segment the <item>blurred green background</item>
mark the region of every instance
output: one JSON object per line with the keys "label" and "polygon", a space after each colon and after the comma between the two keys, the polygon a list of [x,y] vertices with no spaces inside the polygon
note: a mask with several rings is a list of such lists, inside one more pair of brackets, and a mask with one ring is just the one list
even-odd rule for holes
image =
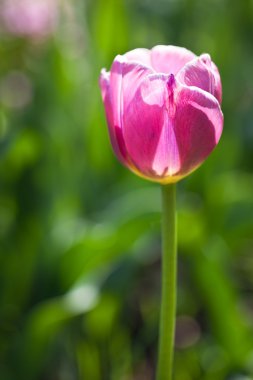
{"label": "blurred green background", "polygon": [[160,187],[138,178],[121,166],[115,158],[110,146],[98,82],[101,67],[109,68],[115,55],[137,47],[151,47],[157,44],[172,44],[186,47],[198,54],[208,51],[220,70],[223,84],[224,131],[220,144],[202,167],[178,185],[179,259],[178,302],[175,366],[175,380],[240,380],[253,379],[253,47],[253,0],[79,0],[45,1],[44,6],[54,6],[47,12],[46,8],[35,11],[37,1],[18,0],[20,8],[9,9],[11,0],[2,0],[0,4],[0,277],[0,380],[153,380],[156,361],[160,290]]}

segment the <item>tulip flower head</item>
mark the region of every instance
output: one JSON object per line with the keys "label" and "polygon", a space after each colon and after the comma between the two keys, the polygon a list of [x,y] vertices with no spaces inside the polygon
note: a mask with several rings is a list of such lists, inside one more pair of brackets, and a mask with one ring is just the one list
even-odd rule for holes
{"label": "tulip flower head", "polygon": [[144,49],[136,49],[115,58],[109,72],[101,70],[100,83],[110,137],[114,152],[122,164],[140,176],[150,180],[164,184],[177,182],[200,166],[213,150],[219,141],[223,126],[223,115],[220,107],[222,94],[220,75],[216,66],[207,53],[198,57],[190,51],[184,48],[172,46],[156,46],[150,50]]}

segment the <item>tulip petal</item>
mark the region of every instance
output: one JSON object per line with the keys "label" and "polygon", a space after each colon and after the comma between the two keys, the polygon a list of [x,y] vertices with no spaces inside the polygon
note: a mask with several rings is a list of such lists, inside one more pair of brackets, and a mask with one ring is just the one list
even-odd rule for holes
{"label": "tulip petal", "polygon": [[217,67],[212,61],[211,63],[212,71],[215,78],[215,92],[214,94],[215,96],[218,100],[221,105],[222,99],[222,87],[221,80],[218,68]]}
{"label": "tulip petal", "polygon": [[213,93],[214,95],[218,100],[220,104],[222,100],[222,91],[221,80],[219,72],[216,65],[213,63],[209,54],[202,54],[200,57],[200,59],[205,65],[211,73],[214,78],[214,82]]}
{"label": "tulip petal", "polygon": [[136,62],[128,62],[124,56],[117,56],[114,61],[111,68],[110,85],[112,97],[112,105],[114,112],[114,121],[115,125],[121,125],[121,121],[123,112],[123,96],[124,98],[124,107],[128,105],[131,101],[134,95],[136,90],[141,82],[145,77],[153,72],[153,70]]}
{"label": "tulip petal", "polygon": [[126,53],[124,56],[129,62],[138,62],[146,66],[151,67],[151,57],[150,50],[143,48],[137,48]]}
{"label": "tulip petal", "polygon": [[122,141],[121,134],[117,132],[117,128],[114,127],[114,120],[111,95],[110,88],[110,72],[107,72],[103,69],[100,76],[99,82],[102,94],[102,97],[105,109],[106,116],[108,127],[110,140],[115,153],[118,158],[122,163],[126,163],[127,159],[126,149]]}
{"label": "tulip petal", "polygon": [[154,70],[161,73],[172,74],[176,75],[181,68],[197,56],[187,49],[170,45],[168,46],[163,45],[159,45],[151,49],[151,60],[152,66]]}
{"label": "tulip petal", "polygon": [[180,170],[180,159],[177,147],[176,137],[174,131],[167,108],[168,90],[167,81],[168,83],[168,76],[154,74],[147,77],[142,82],[134,97],[125,110],[123,126],[123,134],[129,156],[136,167],[146,176],[156,180],[163,177],[166,172],[172,175]]}
{"label": "tulip petal", "polygon": [[112,123],[117,142],[122,155],[124,158],[124,164],[128,166],[130,164],[122,132],[122,120],[124,112],[124,108],[122,107],[127,107],[129,103],[132,99],[135,93],[134,89],[138,88],[138,85],[146,75],[153,71],[152,70],[140,64],[133,62],[127,62],[123,56],[117,56],[114,61],[111,68],[110,77],[110,84],[111,104],[113,112],[113,118]]}
{"label": "tulip petal", "polygon": [[221,86],[220,81],[216,73],[213,68],[211,59],[208,54],[204,54],[197,58],[191,61],[187,64],[178,72],[177,76],[177,80],[183,84],[190,86],[194,86],[204,90],[215,96],[220,102],[221,98]]}
{"label": "tulip petal", "polygon": [[180,90],[178,92],[176,102],[176,110],[173,122],[181,163],[181,167],[177,175],[184,175],[188,174],[202,163],[216,146],[221,136],[223,124],[223,115],[221,111],[219,103],[214,96],[200,89],[183,86],[179,86]]}
{"label": "tulip petal", "polygon": [[123,95],[125,107],[130,102],[135,92],[132,90],[137,87],[141,79],[153,71],[153,70],[135,62],[128,62],[124,56],[117,56],[112,65],[110,73],[108,73],[104,70],[102,70],[100,78],[100,85],[102,92],[103,101],[105,106],[110,138],[115,154],[124,165],[129,166],[130,164],[122,132],[122,116],[124,111],[123,108]]}

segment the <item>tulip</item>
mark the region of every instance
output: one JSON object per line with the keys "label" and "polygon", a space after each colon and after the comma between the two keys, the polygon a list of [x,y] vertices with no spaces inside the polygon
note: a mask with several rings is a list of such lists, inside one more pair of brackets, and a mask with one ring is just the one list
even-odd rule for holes
{"label": "tulip", "polygon": [[150,180],[164,184],[174,183],[188,175],[202,164],[216,146],[221,136],[223,125],[223,115],[220,107],[222,94],[220,76],[217,68],[207,53],[198,57],[190,51],[184,48],[173,46],[156,46],[150,50],[144,49],[135,49],[123,55],[116,56],[109,72],[103,69],[100,76],[100,83],[110,137],[114,152],[122,164],[140,176]]}
{"label": "tulip", "polygon": [[40,39],[52,34],[55,28],[56,28],[58,16],[58,0],[3,0],[0,6],[0,17],[7,32],[18,37],[26,37],[34,39]]}
{"label": "tulip", "polygon": [[198,57],[187,49],[173,46],[157,46],[150,50],[144,49],[136,49],[114,59],[110,72],[103,69],[100,76],[100,84],[112,146],[116,155],[123,165],[142,177],[162,184],[162,208],[163,212],[162,223],[162,287],[160,321],[158,362],[157,367],[156,380],[173,380],[173,363],[175,332],[177,264],[176,182],[188,175],[200,166],[217,145],[221,136],[223,125],[223,115],[220,107],[222,95],[221,82],[218,70],[208,54],[203,54]]}

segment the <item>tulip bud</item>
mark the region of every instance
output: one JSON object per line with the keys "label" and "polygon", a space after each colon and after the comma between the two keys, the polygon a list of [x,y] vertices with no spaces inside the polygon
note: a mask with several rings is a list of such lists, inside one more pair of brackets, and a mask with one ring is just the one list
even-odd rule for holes
{"label": "tulip bud", "polygon": [[115,153],[121,163],[140,176],[150,180],[164,184],[177,182],[200,166],[216,146],[221,136],[223,125],[223,115],[220,107],[221,99],[221,82],[218,70],[208,54],[204,54],[199,57],[186,49],[173,46],[157,46],[150,50],[144,49],[136,49],[114,59],[110,72],[101,71],[100,83],[111,142]]}

